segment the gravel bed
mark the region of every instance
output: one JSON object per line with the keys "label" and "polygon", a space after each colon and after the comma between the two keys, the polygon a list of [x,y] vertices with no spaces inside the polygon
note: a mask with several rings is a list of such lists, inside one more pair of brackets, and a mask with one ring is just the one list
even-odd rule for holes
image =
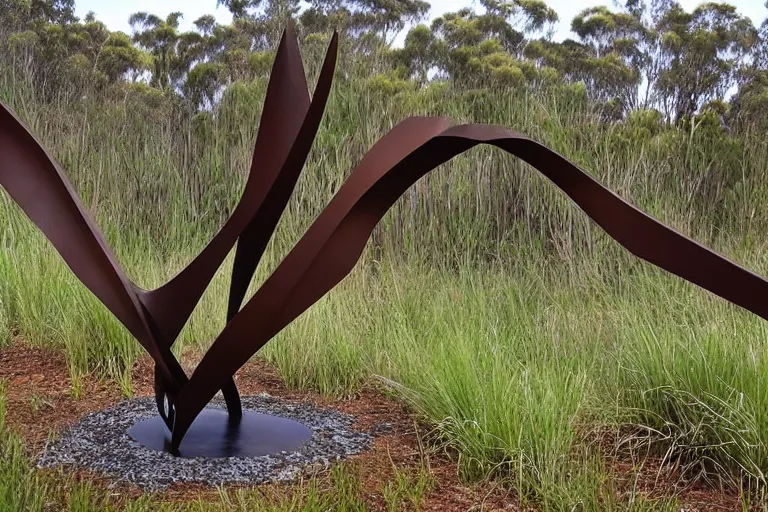
{"label": "gravel bed", "polygon": [[[242,398],[242,408],[261,413],[285,417],[302,423],[314,431],[312,437],[296,451],[248,458],[183,458],[146,448],[132,439],[126,432],[138,421],[157,414],[154,398],[150,397],[126,400],[108,409],[89,414],[47,446],[38,461],[38,467],[73,466],[107,476],[114,480],[130,482],[148,491],[161,490],[177,482],[192,482],[216,485],[227,483],[256,484],[270,482],[284,482],[294,480],[307,468],[327,467],[330,463],[370,449],[373,439],[372,435],[352,430],[354,417],[337,411],[321,409],[309,404],[289,402],[266,394]],[[223,401],[218,396],[208,407],[224,407]]]}

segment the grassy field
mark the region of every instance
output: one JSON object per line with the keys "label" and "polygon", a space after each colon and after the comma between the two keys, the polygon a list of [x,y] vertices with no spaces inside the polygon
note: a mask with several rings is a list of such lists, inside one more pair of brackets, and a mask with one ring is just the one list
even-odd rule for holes
{"label": "grassy field", "polygon": [[[495,478],[514,489],[521,502],[545,510],[680,510],[673,500],[646,500],[640,493],[619,499],[607,492],[606,450],[657,457],[743,496],[743,503],[761,506],[768,472],[768,381],[766,322],[630,256],[532,169],[498,151],[480,147],[446,165],[415,186],[384,219],[354,274],[270,343],[262,353],[290,386],[342,397],[374,379],[419,411],[433,428],[432,442],[456,450],[465,480]],[[255,282],[263,280],[323,207],[367,149],[394,124],[411,114],[447,115],[456,120],[501,124],[537,139],[570,158],[616,192],[658,218],[756,272],[768,276],[765,248],[768,148],[760,134],[725,132],[706,115],[684,128],[667,128],[645,112],[621,124],[603,124],[578,89],[524,93],[506,90],[459,93],[439,87],[384,98],[361,90],[353,82],[337,84],[305,171]],[[265,84],[233,87],[213,115],[199,115],[189,123],[126,96],[120,101],[41,104],[11,76],[0,74],[0,97],[15,109],[63,165],[130,276],[144,287],[156,286],[173,275],[205,245],[237,201],[249,162]],[[0,317],[4,343],[16,336],[31,344],[65,349],[76,395],[81,380],[101,375],[116,379],[125,395],[133,392],[129,368],[141,352],[139,345],[77,280],[7,196],[1,196]],[[20,443],[0,422],[0,509],[41,511],[54,490],[34,473]],[[226,265],[207,293],[175,348],[206,347],[224,325],[228,273]],[[338,469],[329,490],[309,486],[303,502],[269,503],[276,510],[362,510],[353,479]],[[110,509],[94,489],[73,482],[68,510]],[[223,509],[268,499],[254,491],[221,497]],[[127,505],[126,510],[156,510],[149,498]],[[190,504],[184,510],[207,510],[207,504]]]}

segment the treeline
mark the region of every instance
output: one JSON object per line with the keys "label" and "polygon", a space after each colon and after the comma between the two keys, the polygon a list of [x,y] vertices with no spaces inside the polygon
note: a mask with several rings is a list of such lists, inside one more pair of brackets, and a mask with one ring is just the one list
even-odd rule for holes
{"label": "treeline", "polygon": [[[421,25],[430,7],[422,0],[313,0],[303,11],[298,0],[218,0],[233,13],[233,23],[222,26],[209,14],[194,21],[194,30],[183,32],[178,27],[184,13],[174,12],[164,18],[142,11],[130,16],[131,34],[112,32],[91,13],[79,20],[74,14],[75,0],[0,0],[0,46],[5,56],[3,66],[27,78],[39,98],[78,98],[91,92],[106,91],[113,97],[135,96],[152,107],[173,105],[191,114],[212,108],[234,84],[252,82],[269,74],[274,48],[289,17],[297,26],[310,69],[317,66],[331,30],[341,31],[343,65],[339,67],[341,79],[365,80],[371,93],[394,94],[440,85],[459,89],[566,88],[593,101],[607,121],[623,120],[637,109],[652,110],[660,122],[687,123],[705,111],[729,128],[742,122],[763,128],[768,101],[768,19],[758,26],[727,3],[705,2],[689,13],[673,0],[626,0],[614,10],[603,7],[586,8],[570,22],[575,38],[556,43],[550,38],[559,15],[542,0],[480,0],[480,9],[465,8]],[[403,48],[393,48],[394,37],[409,26]]]}

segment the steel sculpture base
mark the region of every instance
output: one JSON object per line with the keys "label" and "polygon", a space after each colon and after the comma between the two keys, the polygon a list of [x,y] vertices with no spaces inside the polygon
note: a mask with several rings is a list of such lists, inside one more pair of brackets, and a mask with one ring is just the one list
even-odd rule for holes
{"label": "steel sculpture base", "polygon": [[178,456],[187,458],[200,457],[212,458],[233,457],[255,457],[297,450],[312,436],[313,431],[301,423],[288,419],[244,410],[242,418],[238,424],[230,424],[229,416],[224,409],[205,408],[192,424],[177,452],[171,451],[171,434],[162,419],[156,416],[140,421],[128,430],[129,436],[144,446],[153,450],[168,452]]}

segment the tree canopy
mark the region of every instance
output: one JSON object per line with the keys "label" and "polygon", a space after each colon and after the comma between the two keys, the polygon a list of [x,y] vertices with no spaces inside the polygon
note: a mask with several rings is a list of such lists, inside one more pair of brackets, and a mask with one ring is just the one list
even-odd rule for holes
{"label": "tree canopy", "polygon": [[[380,84],[403,84],[396,87],[378,87],[393,93],[404,88],[422,88],[439,81],[457,89],[582,87],[589,99],[604,108],[609,119],[622,119],[637,109],[658,111],[666,122],[681,123],[714,106],[734,119],[765,123],[760,114],[768,104],[768,19],[756,24],[727,3],[707,2],[688,12],[675,0],[625,0],[614,8],[599,6],[586,8],[570,21],[572,38],[557,42],[551,36],[559,15],[542,0],[481,0],[476,8],[468,7],[445,14],[425,24],[430,5],[422,0],[311,0],[303,6],[298,0],[217,0],[233,14],[232,24],[221,24],[210,14],[196,19],[191,30],[180,30],[181,11],[162,17],[145,11],[130,15],[131,34],[111,31],[91,13],[79,20],[75,15],[75,0],[0,0],[0,43],[45,98],[95,89],[148,87],[195,112],[212,108],[230,87],[260,79],[268,72],[273,52],[285,24],[292,19],[306,48],[320,47],[333,29],[341,31],[344,74]],[[394,47],[395,36],[406,30],[402,47]]]}

